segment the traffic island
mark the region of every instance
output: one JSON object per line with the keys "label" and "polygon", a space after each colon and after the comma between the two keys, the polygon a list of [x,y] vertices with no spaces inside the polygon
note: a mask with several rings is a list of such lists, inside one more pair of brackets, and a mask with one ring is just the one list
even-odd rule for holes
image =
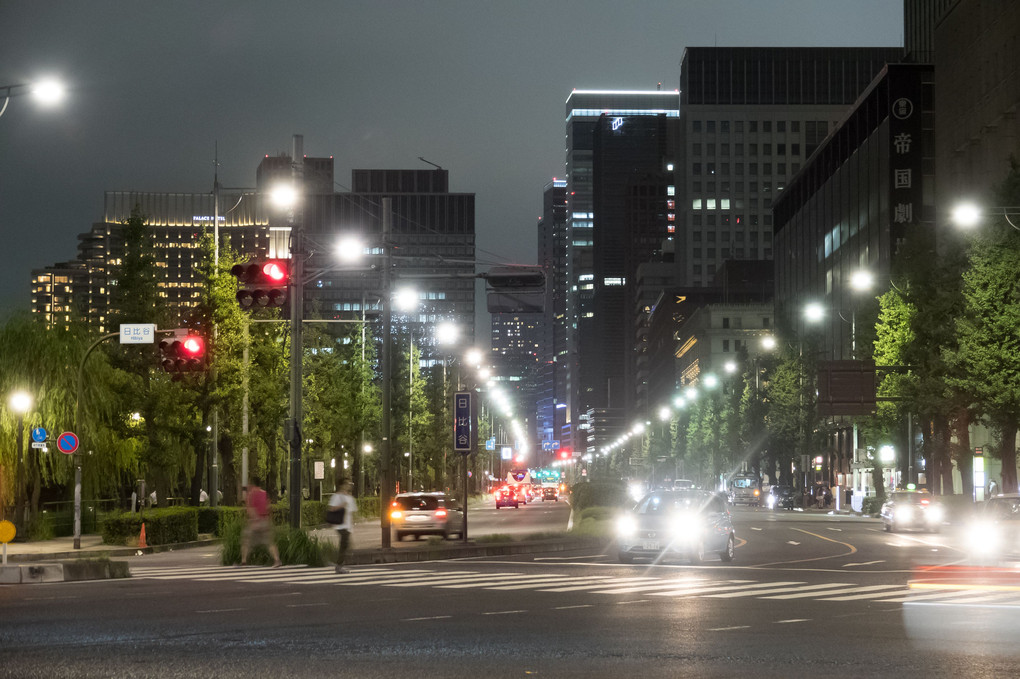
{"label": "traffic island", "polygon": [[9,564],[0,566],[0,584],[32,584],[56,582],[67,582],[131,577],[127,562],[96,559],[82,559],[52,563],[41,563]]}

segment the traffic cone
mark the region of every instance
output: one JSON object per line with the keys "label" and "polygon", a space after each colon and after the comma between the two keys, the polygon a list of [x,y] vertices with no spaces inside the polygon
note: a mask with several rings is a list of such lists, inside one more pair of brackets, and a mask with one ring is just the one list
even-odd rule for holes
{"label": "traffic cone", "polygon": [[145,523],[142,523],[141,528],[138,547],[143,548],[147,548],[146,539]]}

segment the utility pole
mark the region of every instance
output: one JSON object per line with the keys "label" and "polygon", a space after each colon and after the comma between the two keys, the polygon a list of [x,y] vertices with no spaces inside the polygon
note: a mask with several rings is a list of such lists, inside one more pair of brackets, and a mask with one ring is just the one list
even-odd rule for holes
{"label": "utility pole", "polygon": [[303,136],[294,134],[292,156],[292,175],[295,193],[295,201],[290,215],[291,229],[291,273],[290,308],[291,336],[290,415],[288,430],[290,449],[290,469],[288,485],[290,524],[292,528],[301,528],[301,503],[302,413],[302,374],[303,340],[302,334],[304,269],[303,216]]}
{"label": "utility pole", "polygon": [[382,244],[384,252],[382,279],[383,329],[381,363],[382,397],[380,459],[380,471],[381,475],[380,492],[381,547],[388,550],[391,546],[391,539],[389,510],[391,502],[391,490],[393,482],[391,472],[391,380],[392,366],[391,362],[392,302],[391,298],[392,260],[391,236],[392,230],[392,199],[384,196],[381,200],[382,206]]}

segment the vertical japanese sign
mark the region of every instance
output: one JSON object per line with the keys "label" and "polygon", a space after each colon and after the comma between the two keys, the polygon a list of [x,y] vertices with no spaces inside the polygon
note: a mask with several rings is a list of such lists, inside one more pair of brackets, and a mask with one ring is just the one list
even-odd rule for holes
{"label": "vertical japanese sign", "polygon": [[454,450],[466,454],[470,453],[473,449],[475,428],[474,415],[472,404],[472,392],[456,392],[454,396]]}
{"label": "vertical japanese sign", "polygon": [[889,125],[890,157],[890,219],[893,224],[907,224],[919,222],[922,218],[922,120],[920,79],[916,70],[890,68],[888,78],[890,109]]}

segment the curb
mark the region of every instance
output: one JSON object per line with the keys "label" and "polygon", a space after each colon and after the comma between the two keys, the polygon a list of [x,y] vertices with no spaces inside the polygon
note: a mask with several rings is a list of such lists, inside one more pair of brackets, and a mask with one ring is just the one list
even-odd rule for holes
{"label": "curb", "polygon": [[0,565],[0,584],[34,584],[52,582],[67,582],[130,577],[127,561],[112,561],[104,559],[77,559],[79,560],[52,563]]}

